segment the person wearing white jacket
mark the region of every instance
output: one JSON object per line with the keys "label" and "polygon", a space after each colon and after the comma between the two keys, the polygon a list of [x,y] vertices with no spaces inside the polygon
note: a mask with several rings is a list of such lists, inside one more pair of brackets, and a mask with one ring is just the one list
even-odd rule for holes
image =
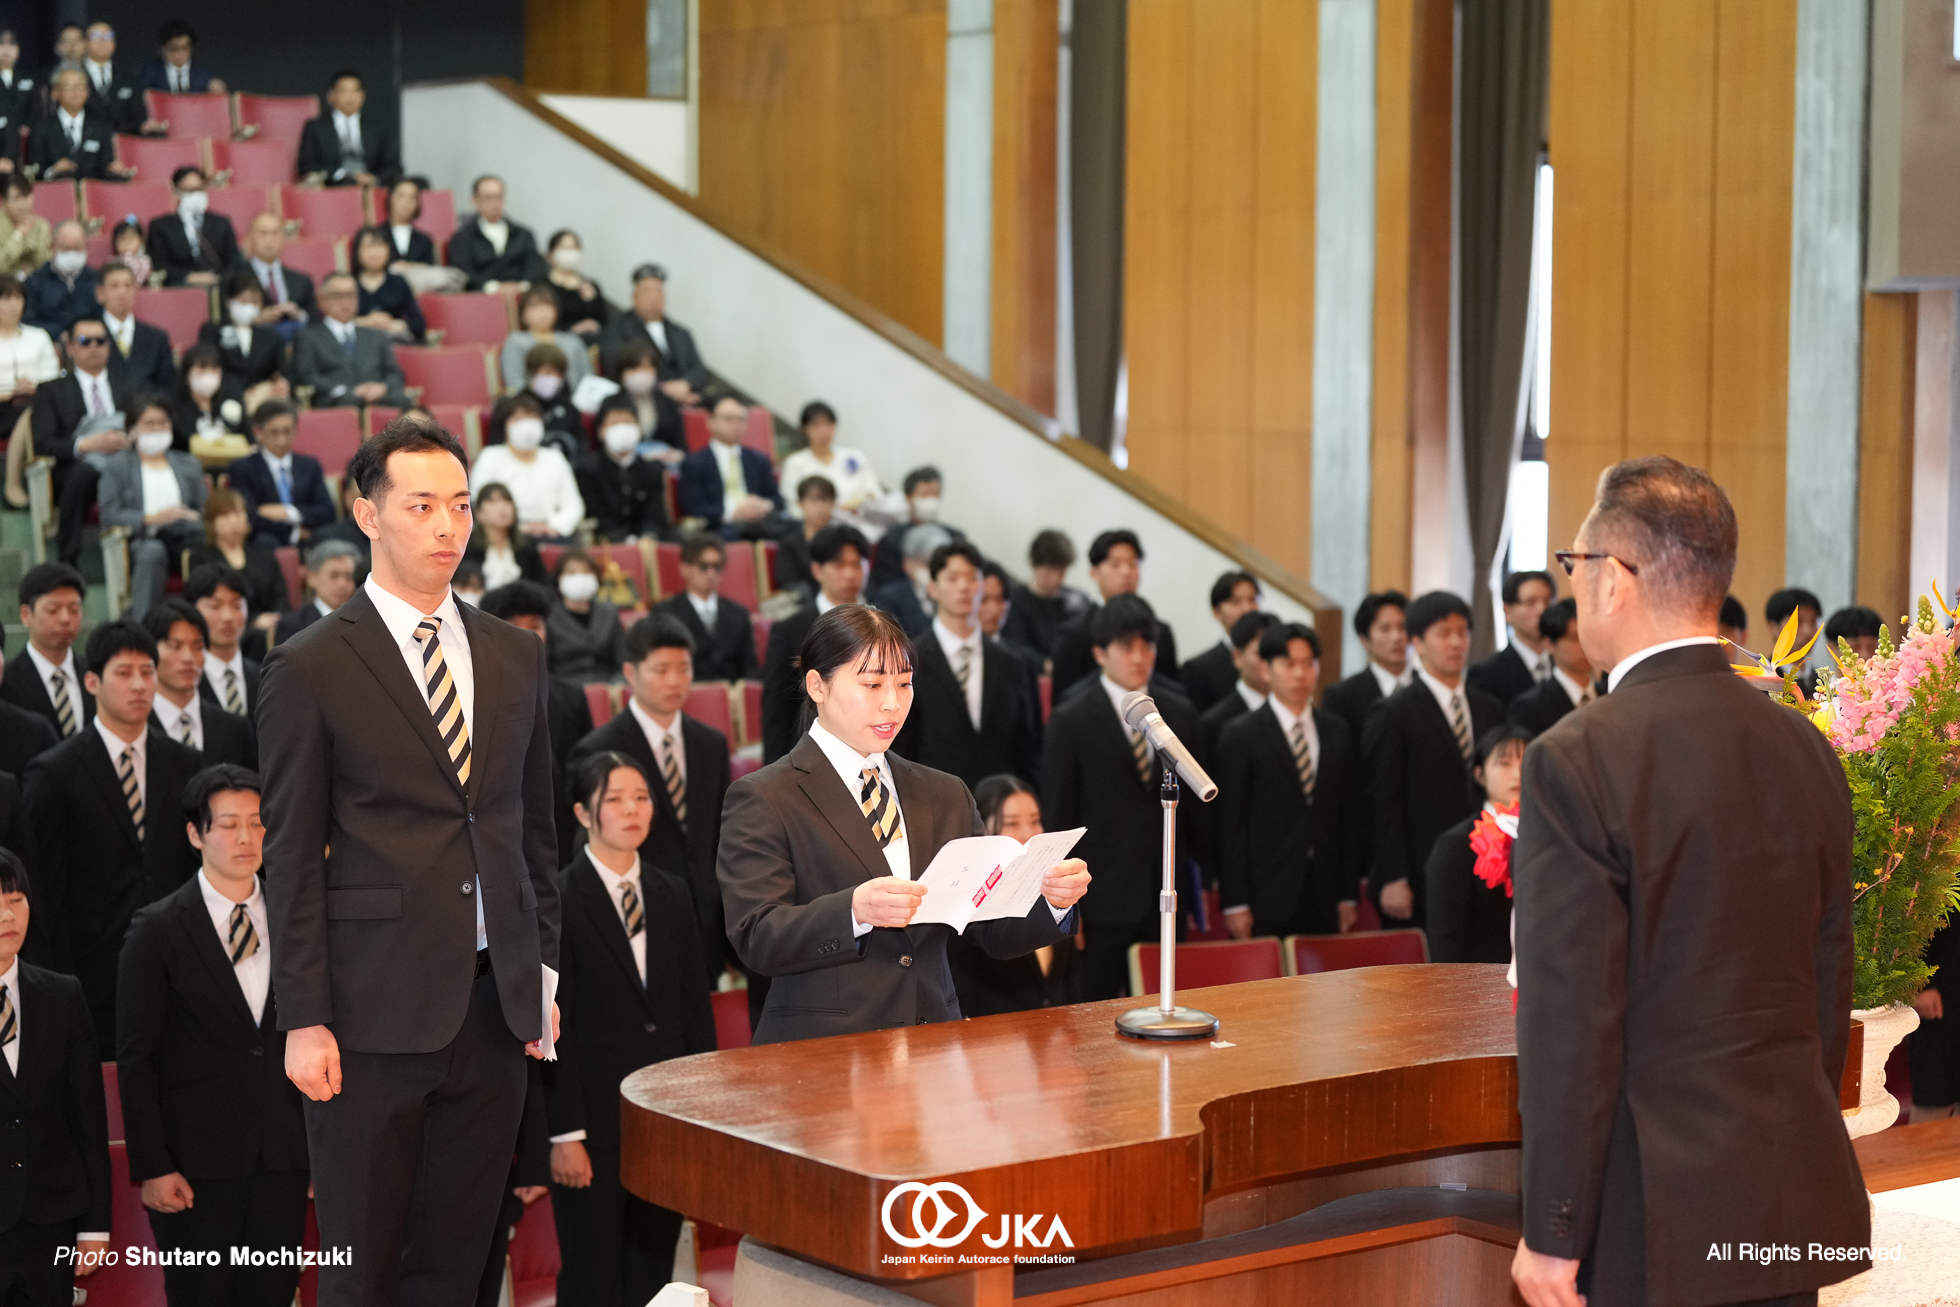
{"label": "person wearing white jacket", "polygon": [[572,537],[586,512],[571,464],[558,449],[542,445],[544,429],[542,410],[530,395],[517,395],[503,401],[503,442],[487,444],[475,460],[469,477],[473,494],[492,481],[507,486],[516,504],[520,528],[530,539],[548,542]]}

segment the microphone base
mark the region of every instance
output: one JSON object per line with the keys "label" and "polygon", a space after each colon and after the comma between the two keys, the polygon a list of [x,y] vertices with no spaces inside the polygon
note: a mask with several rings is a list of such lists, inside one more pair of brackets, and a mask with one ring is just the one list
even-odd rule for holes
{"label": "microphone base", "polygon": [[1129,1010],[1117,1018],[1115,1023],[1118,1033],[1135,1038],[1154,1040],[1187,1040],[1210,1039],[1216,1036],[1220,1027],[1219,1019],[1210,1013],[1179,1006],[1166,1013],[1160,1005]]}

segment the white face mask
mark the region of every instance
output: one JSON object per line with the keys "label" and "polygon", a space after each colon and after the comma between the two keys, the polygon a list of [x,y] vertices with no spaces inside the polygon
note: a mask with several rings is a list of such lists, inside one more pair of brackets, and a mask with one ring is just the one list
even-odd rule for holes
{"label": "white face mask", "polygon": [[527,452],[539,449],[544,433],[544,426],[541,420],[533,418],[526,418],[510,421],[506,427],[506,440],[513,449]]}
{"label": "white face mask", "polygon": [[622,379],[622,383],[626,391],[635,397],[644,398],[653,393],[657,379],[657,372],[642,370],[626,373]]}
{"label": "white face mask", "polygon": [[197,398],[208,399],[216,393],[222,383],[222,373],[208,370],[197,370],[190,373],[188,381],[189,390]]}
{"label": "white face mask", "polygon": [[622,456],[634,450],[640,442],[641,434],[636,423],[626,422],[614,422],[603,429],[601,434],[604,446],[609,453],[617,457]]}
{"label": "white face mask", "polygon": [[139,432],[136,437],[136,445],[140,456],[148,458],[162,455],[172,446],[173,434],[167,431],[163,432]]}
{"label": "white face mask", "polygon": [[63,276],[74,276],[86,266],[87,256],[86,251],[63,250],[53,254],[51,262],[56,271]]}
{"label": "white face mask", "polygon": [[598,577],[591,572],[567,572],[560,577],[558,587],[563,598],[575,602],[588,601],[596,595],[599,587]]}
{"label": "white face mask", "polygon": [[181,194],[178,203],[178,211],[184,219],[192,221],[201,220],[208,208],[208,197],[203,191]]}
{"label": "white face mask", "polygon": [[912,499],[912,511],[918,522],[922,524],[936,522],[940,516],[941,500],[936,496],[926,496]]}
{"label": "white face mask", "polygon": [[541,374],[532,378],[530,389],[540,398],[548,401],[556,397],[563,387],[564,379],[554,374]]}
{"label": "white face mask", "polygon": [[563,271],[575,271],[581,264],[582,250],[575,247],[562,247],[551,252],[550,260],[554,268]]}
{"label": "white face mask", "polygon": [[249,301],[233,301],[228,304],[227,311],[231,322],[237,327],[249,327],[255,324],[260,314],[260,305]]}

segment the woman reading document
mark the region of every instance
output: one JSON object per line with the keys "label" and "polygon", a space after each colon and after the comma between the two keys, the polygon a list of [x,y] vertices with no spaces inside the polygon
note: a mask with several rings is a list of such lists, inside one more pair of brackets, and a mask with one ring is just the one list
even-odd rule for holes
{"label": "woman reading document", "polygon": [[[961,780],[888,753],[912,705],[913,646],[892,617],[866,606],[841,604],[822,615],[810,629],[799,654],[808,729],[785,757],[730,786],[725,805],[717,867],[731,940],[745,965],[773,978],[753,1042],[766,1043],[958,1019],[961,1015],[948,960],[949,924],[913,924],[927,891],[918,881],[947,842],[985,833],[972,798]],[[1089,887],[1090,873],[1079,858],[1057,862],[1042,875],[1040,895],[1024,915],[972,921],[962,935],[991,957],[1013,958],[1065,939],[1075,928],[1073,908]]]}

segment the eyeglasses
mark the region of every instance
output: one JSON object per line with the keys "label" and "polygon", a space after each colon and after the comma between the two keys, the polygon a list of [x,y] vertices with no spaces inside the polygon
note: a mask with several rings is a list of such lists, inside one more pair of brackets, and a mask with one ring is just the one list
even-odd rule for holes
{"label": "eyeglasses", "polygon": [[1554,557],[1569,577],[1573,574],[1575,563],[1584,560],[1615,560],[1632,575],[1638,575],[1640,567],[1609,553],[1560,550],[1554,552]]}
{"label": "eyeglasses", "polygon": [[704,560],[687,565],[698,570],[716,572],[721,572],[725,570],[725,562],[709,562]]}
{"label": "eyeglasses", "polygon": [[106,334],[98,336],[94,335],[79,334],[73,337],[73,343],[79,347],[106,346],[109,342],[109,338]]}

